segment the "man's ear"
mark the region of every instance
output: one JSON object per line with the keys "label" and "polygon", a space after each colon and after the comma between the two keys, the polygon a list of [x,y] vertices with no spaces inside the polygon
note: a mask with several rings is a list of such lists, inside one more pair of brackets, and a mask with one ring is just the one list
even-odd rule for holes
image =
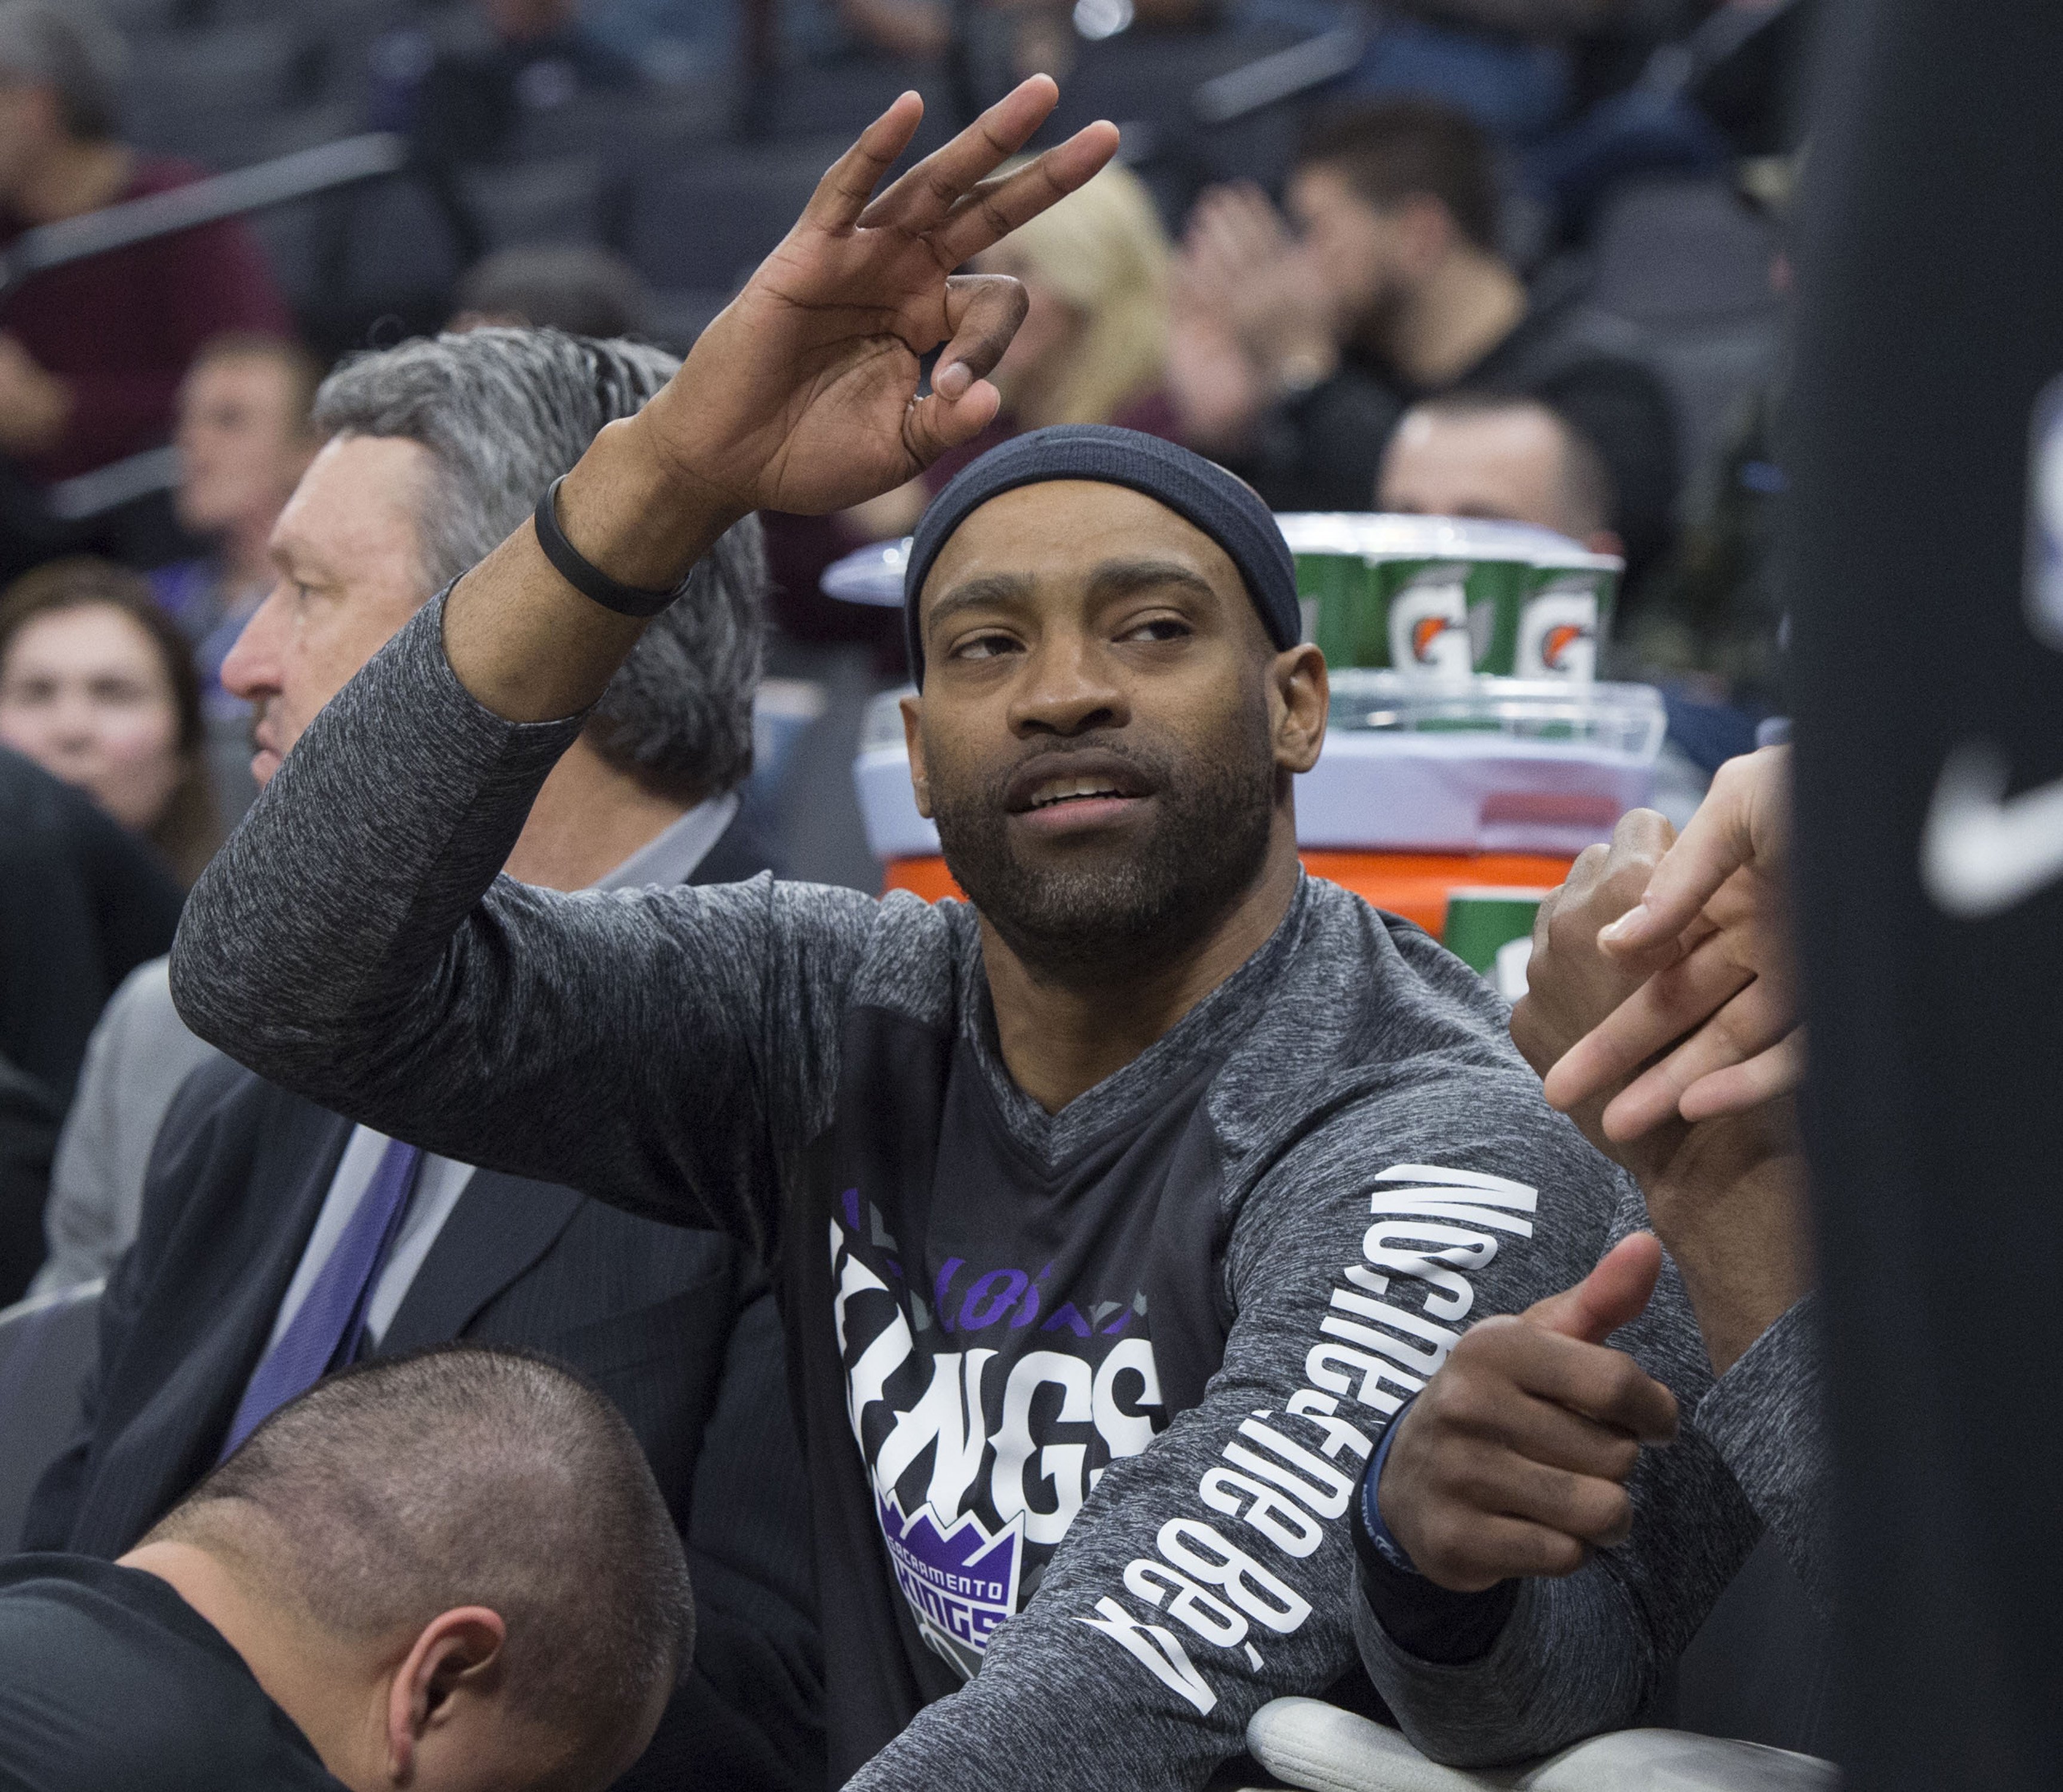
{"label": "man's ear", "polygon": [[1328,674],[1323,654],[1315,645],[1305,643],[1277,654],[1269,666],[1271,724],[1276,764],[1295,774],[1307,771],[1316,763],[1323,745],[1329,712],[1329,693]]}
{"label": "man's ear", "polygon": [[405,1782],[413,1772],[416,1746],[428,1733],[450,1721],[456,1699],[465,1695],[487,1697],[499,1689],[506,1625],[493,1609],[473,1606],[447,1610],[424,1627],[396,1669],[390,1689],[388,1710],[388,1774],[397,1784]]}
{"label": "man's ear", "polygon": [[928,783],[928,775],[922,747],[920,727],[922,698],[920,693],[900,699],[900,708],[904,727],[910,772],[916,804],[920,814],[927,819],[933,819]]}

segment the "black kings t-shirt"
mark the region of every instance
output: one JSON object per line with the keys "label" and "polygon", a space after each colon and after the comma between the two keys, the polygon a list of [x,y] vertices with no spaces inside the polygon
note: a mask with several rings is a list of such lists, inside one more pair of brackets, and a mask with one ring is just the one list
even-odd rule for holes
{"label": "black kings t-shirt", "polygon": [[30,1792],[106,1792],[115,1787],[151,1787],[155,1792],[343,1792],[300,1730],[266,1693],[231,1645],[165,1581],[142,1571],[78,1556],[30,1553],[0,1564],[0,1787]]}
{"label": "black kings t-shirt", "polygon": [[829,1230],[834,1326],[843,1368],[846,1415],[865,1463],[874,1512],[895,1581],[923,1641],[963,1679],[975,1673],[993,1629],[1023,1605],[1088,1495],[1112,1459],[1140,1454],[1173,1413],[1193,1403],[1223,1352],[1226,1316],[1219,1312],[1212,1258],[1219,1184],[1202,1099],[1220,1061],[1212,1058],[1049,1162],[1015,1133],[968,1039],[925,1041],[893,1026],[856,1042],[863,1057],[891,1049],[907,1097],[943,1068],[932,1159],[908,1112],[847,1107],[841,1126],[842,1172]]}

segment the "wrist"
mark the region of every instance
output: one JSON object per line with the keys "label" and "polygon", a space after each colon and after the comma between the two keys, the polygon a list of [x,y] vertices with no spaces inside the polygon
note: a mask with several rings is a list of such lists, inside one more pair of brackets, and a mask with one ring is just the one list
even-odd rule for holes
{"label": "wrist", "polygon": [[581,557],[613,579],[627,586],[656,590],[676,587],[710,546],[747,511],[658,441],[641,413],[606,425],[561,485],[557,513],[565,536]]}

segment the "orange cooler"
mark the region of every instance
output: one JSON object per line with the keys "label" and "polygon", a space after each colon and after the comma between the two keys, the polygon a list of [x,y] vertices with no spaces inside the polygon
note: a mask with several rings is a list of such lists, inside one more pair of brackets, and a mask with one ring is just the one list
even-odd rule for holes
{"label": "orange cooler", "polygon": [[[1578,852],[1609,837],[1620,814],[1647,800],[1666,722],[1659,695],[1648,687],[1478,678],[1442,683],[1351,668],[1333,674],[1333,723],[1317,765],[1297,781],[1299,843],[1305,866],[1439,936],[1451,892],[1494,886],[1537,891],[1561,883]],[[868,716],[854,775],[871,844],[885,866],[885,886],[935,900],[959,893],[938,854],[936,832],[915,808],[895,693],[877,699]]]}

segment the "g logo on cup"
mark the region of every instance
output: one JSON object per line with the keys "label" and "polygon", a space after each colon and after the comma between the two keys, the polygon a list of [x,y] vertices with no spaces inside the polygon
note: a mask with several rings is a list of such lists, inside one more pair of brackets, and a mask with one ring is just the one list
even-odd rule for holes
{"label": "g logo on cup", "polygon": [[1465,679],[1473,671],[1473,654],[1466,610],[1466,566],[1454,564],[1426,567],[1410,578],[1392,599],[1388,618],[1391,665],[1400,672],[1427,678]]}
{"label": "g logo on cup", "polygon": [[1598,618],[1597,591],[1594,579],[1580,576],[1551,580],[1529,601],[1521,615],[1515,672],[1519,678],[1554,679],[1586,684],[1595,677]]}

